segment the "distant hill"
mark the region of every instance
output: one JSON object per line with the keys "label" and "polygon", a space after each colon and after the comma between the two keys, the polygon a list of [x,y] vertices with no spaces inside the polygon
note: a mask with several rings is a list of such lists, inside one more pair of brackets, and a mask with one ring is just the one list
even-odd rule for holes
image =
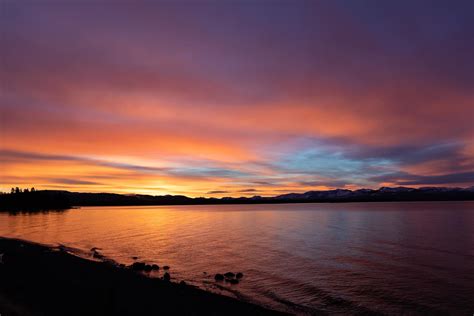
{"label": "distant hill", "polygon": [[362,201],[366,202],[377,201],[429,201],[474,200],[474,187],[466,188],[427,187],[418,188],[398,187],[383,187],[375,190],[369,189],[350,190],[341,189],[322,191],[310,191],[300,194],[294,193],[276,196],[270,199],[305,202],[353,202]]}
{"label": "distant hill", "polygon": [[375,190],[369,189],[350,190],[342,189],[319,191],[310,191],[303,193],[293,193],[269,197],[258,196],[233,198],[229,197],[219,198],[191,198],[180,195],[153,196],[149,195],[126,195],[107,193],[81,193],[65,191],[45,190],[4,194],[0,194],[0,210],[15,211],[36,211],[58,209],[66,209],[76,206],[109,206],[132,205],[187,205],[210,204],[252,204],[275,203],[306,203],[329,202],[377,202],[400,201],[441,201],[474,200],[474,187],[464,188],[426,187],[422,188],[392,187],[383,187]]}

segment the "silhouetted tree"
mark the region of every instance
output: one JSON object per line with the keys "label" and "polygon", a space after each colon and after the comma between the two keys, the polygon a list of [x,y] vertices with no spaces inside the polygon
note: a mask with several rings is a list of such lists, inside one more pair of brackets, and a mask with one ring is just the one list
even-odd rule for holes
{"label": "silhouetted tree", "polygon": [[27,188],[26,188],[22,191],[25,193],[29,193],[29,189]]}
{"label": "silhouetted tree", "polygon": [[11,190],[11,194],[14,194],[15,192],[15,188],[12,187]]}
{"label": "silhouetted tree", "polygon": [[18,187],[15,188],[15,193],[17,194],[21,192],[21,189]]}
{"label": "silhouetted tree", "polygon": [[32,187],[30,191],[31,192],[35,192],[36,191],[34,187]]}

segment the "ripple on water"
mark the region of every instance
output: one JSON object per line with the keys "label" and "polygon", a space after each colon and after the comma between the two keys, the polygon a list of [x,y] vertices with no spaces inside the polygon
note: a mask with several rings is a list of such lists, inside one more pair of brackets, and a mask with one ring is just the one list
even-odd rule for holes
{"label": "ripple on water", "polygon": [[[370,313],[398,314],[408,311],[423,314],[449,313],[470,315],[474,309],[474,221],[474,202],[422,203],[373,203],[265,205],[189,206],[157,207],[89,207],[57,213],[23,214],[14,216],[0,213],[0,235],[21,238],[49,244],[63,243],[67,246],[88,250],[98,246],[104,255],[122,263],[131,264],[135,255],[145,262],[172,266],[172,277],[209,290],[298,314],[312,314],[320,312],[341,314]],[[245,276],[238,285],[214,282],[213,275],[228,271],[242,271]]]}

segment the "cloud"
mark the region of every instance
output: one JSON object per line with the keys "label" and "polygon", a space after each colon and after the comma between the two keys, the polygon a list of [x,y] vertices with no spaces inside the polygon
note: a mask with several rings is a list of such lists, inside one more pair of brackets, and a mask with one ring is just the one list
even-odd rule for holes
{"label": "cloud", "polygon": [[211,166],[216,162],[208,161],[199,161],[200,168],[189,166],[189,160],[181,163],[177,160],[170,161],[159,161],[164,167],[124,162],[130,159],[126,157],[115,157],[115,161],[109,161],[110,157],[99,158],[95,157],[49,154],[2,149],[0,155],[2,182],[2,187],[7,188],[12,185],[33,185],[43,188],[57,188],[57,184],[64,185],[63,189],[97,191],[130,192],[144,192],[152,194],[171,192],[177,194],[200,195],[204,193],[203,188],[220,183],[225,186],[235,182],[238,177],[242,178],[242,184],[236,184],[237,187],[245,185],[248,178],[254,175],[236,169]]}
{"label": "cloud", "polygon": [[369,0],[370,4],[330,2],[279,2],[270,6],[264,3],[163,4],[144,3],[137,6],[124,3],[113,5],[97,4],[92,11],[87,4],[26,4],[10,2],[2,7],[7,13],[0,22],[3,65],[0,101],[1,166],[2,179],[36,179],[44,186],[53,185],[55,179],[77,179],[78,183],[63,183],[73,188],[99,190],[141,191],[182,192],[197,195],[217,187],[236,193],[251,187],[263,194],[279,191],[312,189],[316,187],[375,187],[385,181],[403,181],[407,183],[468,181],[464,176],[474,169],[473,125],[474,43],[470,40],[474,31],[473,2],[464,1],[448,6],[435,4],[394,2],[380,4]]}
{"label": "cloud", "polygon": [[259,185],[270,186],[274,185],[273,183],[266,181],[257,181],[253,182],[254,184]]}
{"label": "cloud", "polygon": [[238,190],[238,192],[245,193],[258,192],[258,190],[256,189],[241,189],[243,190]]}
{"label": "cloud", "polygon": [[101,185],[101,183],[96,182],[92,181],[78,180],[74,179],[70,179],[53,178],[47,180],[52,183],[63,184],[82,185]]}
{"label": "cloud", "polygon": [[217,190],[213,191],[210,191],[206,193],[208,194],[225,194],[230,193],[229,191]]}
{"label": "cloud", "polygon": [[418,186],[423,185],[441,185],[464,184],[472,184],[474,177],[474,170],[469,172],[465,172],[436,175],[418,175],[401,172],[384,175],[373,178],[372,180],[380,182],[384,182],[393,183],[399,185],[414,185]]}
{"label": "cloud", "polygon": [[120,169],[143,172],[164,172],[168,170],[165,168],[161,168],[137,165],[130,164],[124,163],[112,162],[103,160],[84,157],[76,156],[61,155],[47,154],[43,154],[31,152],[18,151],[12,150],[0,150],[0,160],[9,160],[18,161],[22,160],[33,161],[64,161],[81,162],[83,163]]}
{"label": "cloud", "polygon": [[298,182],[299,185],[307,187],[314,187],[325,186],[337,188],[341,188],[344,187],[349,184],[348,181],[340,180],[329,179],[327,180],[305,181],[302,181]]}
{"label": "cloud", "polygon": [[373,158],[378,159],[384,159],[403,164],[413,164],[435,160],[458,159],[465,146],[464,143],[458,141],[456,142],[440,142],[428,144],[403,144],[391,146],[359,146],[351,150],[347,151],[348,156],[358,159],[369,159]]}
{"label": "cloud", "polygon": [[10,160],[8,159],[17,160],[51,160],[74,161],[79,161],[84,159],[77,157],[64,155],[42,154],[30,152],[19,151],[4,149],[0,149],[0,159],[5,160]]}

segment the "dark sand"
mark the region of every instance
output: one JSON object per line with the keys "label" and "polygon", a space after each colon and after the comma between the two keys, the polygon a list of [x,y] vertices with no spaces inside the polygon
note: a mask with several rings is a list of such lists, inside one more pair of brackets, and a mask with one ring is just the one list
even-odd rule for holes
{"label": "dark sand", "polygon": [[23,315],[179,315],[276,315],[280,313],[255,305],[188,286],[150,278],[125,268],[121,268],[111,263],[90,261],[53,248],[20,240],[10,239],[0,237],[0,254],[4,253],[3,261],[0,265],[0,316]]}

